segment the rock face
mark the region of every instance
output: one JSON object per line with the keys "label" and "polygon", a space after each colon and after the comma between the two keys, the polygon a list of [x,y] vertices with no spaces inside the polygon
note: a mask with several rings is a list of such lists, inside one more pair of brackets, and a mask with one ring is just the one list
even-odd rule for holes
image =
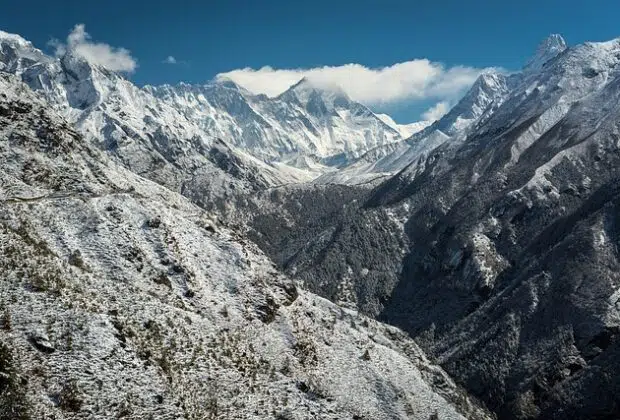
{"label": "rock face", "polygon": [[472,400],[400,330],[382,324],[299,289],[254,246],[236,232],[218,224],[217,219],[182,196],[119,165],[52,111],[47,102],[13,76],[0,72],[0,258],[2,308],[0,314],[0,417],[15,419],[64,418],[176,418],[199,419],[409,418],[490,419],[491,415]]}

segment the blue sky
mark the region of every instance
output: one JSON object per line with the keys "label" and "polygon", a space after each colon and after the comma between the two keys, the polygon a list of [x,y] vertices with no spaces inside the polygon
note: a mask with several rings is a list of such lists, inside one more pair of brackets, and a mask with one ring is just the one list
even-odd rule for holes
{"label": "blue sky", "polygon": [[[278,70],[303,69],[331,66],[338,80],[351,79],[354,100],[360,98],[374,109],[388,112],[401,122],[415,121],[428,108],[439,102],[452,103],[477,70],[493,66],[516,71],[532,55],[539,41],[551,33],[561,33],[570,45],[589,40],[606,40],[620,36],[620,3],[600,0],[578,1],[541,0],[516,2],[483,0],[428,2],[405,0],[316,0],[307,2],[266,0],[156,1],[109,0],[104,2],[31,0],[3,2],[0,18],[0,29],[22,35],[40,48],[54,51],[47,44],[52,37],[66,42],[67,34],[81,22],[94,41],[128,49],[139,67],[127,76],[139,85],[184,82],[204,83],[221,73],[247,68],[258,70],[266,65]],[[403,84],[409,83],[410,72],[429,72],[444,79],[431,81],[436,85],[400,94],[396,85],[385,89],[385,96],[365,85],[386,81],[394,84],[397,77],[403,77]],[[240,74],[255,89],[274,89],[298,73],[273,72],[274,82],[270,82],[271,73],[257,75],[251,72]],[[421,63],[418,59],[428,59],[427,66],[399,67],[399,71],[381,74],[383,78],[361,70],[389,67],[399,63]],[[349,74],[339,66],[351,63],[359,64],[358,71]],[[175,57],[176,64],[163,63],[168,56]],[[448,82],[459,79],[451,88]]]}

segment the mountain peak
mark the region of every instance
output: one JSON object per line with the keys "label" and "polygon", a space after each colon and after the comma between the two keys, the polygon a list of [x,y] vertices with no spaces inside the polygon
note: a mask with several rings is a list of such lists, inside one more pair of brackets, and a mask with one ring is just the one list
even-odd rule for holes
{"label": "mountain peak", "polygon": [[0,70],[18,74],[20,74],[33,64],[50,61],[50,59],[39,50],[30,42],[18,35],[0,31]]}
{"label": "mountain peak", "polygon": [[216,78],[213,82],[213,84],[223,87],[239,90],[246,90],[243,88],[235,82],[230,78],[225,76],[223,77],[221,76]]}
{"label": "mountain peak", "polygon": [[545,39],[541,42],[540,46],[546,49],[553,48],[558,48],[559,50],[563,50],[567,48],[566,40],[559,34],[551,34]]}
{"label": "mountain peak", "polygon": [[28,45],[32,45],[31,43],[20,36],[16,34],[8,33],[1,30],[0,31],[0,42],[8,42],[13,44],[17,44],[25,46]]}
{"label": "mountain peak", "polygon": [[307,77],[304,77],[301,79],[289,89],[299,92],[301,91],[312,90],[322,92],[337,94],[348,97],[346,93],[342,87],[334,83],[330,84],[311,79]]}
{"label": "mountain peak", "polygon": [[480,75],[469,90],[454,107],[431,127],[444,133],[450,136],[462,131],[478,121],[482,117],[492,104],[498,104],[507,96],[510,90],[510,78],[498,70],[490,69]]}
{"label": "mountain peak", "polygon": [[317,90],[316,86],[312,83],[310,81],[307,77],[304,76],[297,82],[291,86],[280,96],[283,96],[288,94],[292,94],[304,102],[306,101],[311,92]]}
{"label": "mountain peak", "polygon": [[205,85],[200,86],[200,88],[206,88],[211,90],[215,89],[219,91],[221,89],[226,89],[223,91],[233,90],[245,97],[251,97],[255,96],[254,93],[242,86],[237,83],[232,79],[228,77],[218,76],[210,82]]}
{"label": "mountain peak", "polygon": [[526,65],[526,70],[536,70],[541,68],[549,61],[554,58],[567,49],[567,45],[563,37],[558,34],[551,34],[540,43],[535,54]]}
{"label": "mountain peak", "polygon": [[304,77],[279,96],[282,98],[287,99],[295,98],[304,104],[306,104],[319,98],[327,104],[331,104],[334,106],[345,106],[351,102],[351,100],[344,90],[339,86],[335,84],[330,84],[330,85],[313,80],[306,77]]}
{"label": "mountain peak", "polygon": [[472,89],[482,89],[487,90],[496,89],[499,83],[503,81],[504,77],[505,76],[498,71],[491,68],[490,70],[483,72],[476,80],[472,86]]}
{"label": "mountain peak", "polygon": [[290,86],[291,87],[287,90],[295,90],[297,89],[305,87],[303,86],[308,86],[310,83],[307,77],[305,76],[304,76],[297,82]]}

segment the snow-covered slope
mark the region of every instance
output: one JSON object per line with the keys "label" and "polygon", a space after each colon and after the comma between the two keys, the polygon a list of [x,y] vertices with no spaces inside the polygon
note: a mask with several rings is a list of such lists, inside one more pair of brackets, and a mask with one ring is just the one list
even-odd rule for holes
{"label": "snow-covered slope", "polygon": [[420,121],[408,124],[399,124],[394,121],[389,115],[385,114],[376,114],[380,119],[389,126],[395,129],[400,133],[403,138],[409,138],[414,134],[421,131],[427,127],[432,124],[433,121]]}
{"label": "snow-covered slope", "polygon": [[[370,150],[399,142],[428,124],[423,122],[405,126],[398,125],[385,116],[378,116],[364,106],[351,100],[341,90],[319,88],[304,79],[276,98],[252,94],[229,80],[216,80],[203,85],[149,86],[140,89],[119,75],[87,62],[70,50],[61,58],[49,57],[19,36],[1,32],[0,37],[0,70],[18,75],[32,88],[44,93],[48,101],[85,135],[130,169],[178,191],[187,191],[189,186],[200,184],[205,186],[190,194],[225,197],[235,191],[251,191],[257,188],[308,181],[336,167],[348,164]],[[217,138],[225,143],[232,160],[243,162],[242,179],[223,170],[207,155]],[[298,162],[312,162],[310,171],[305,164],[295,166]]]}
{"label": "snow-covered slope", "polygon": [[364,183],[371,179],[379,179],[393,174],[424,157],[432,150],[448,141],[458,141],[466,137],[467,133],[476,125],[481,123],[493,114],[520,79],[520,75],[507,76],[497,71],[490,71],[481,75],[462,99],[447,114],[437,121],[431,124],[421,123],[416,128],[424,125],[405,141],[380,146],[370,150],[353,162],[337,172],[327,173],[315,181],[319,183],[342,183],[357,184]]}
{"label": "snow-covered slope", "polygon": [[[401,129],[335,90],[320,89],[303,80],[276,99],[253,95],[230,82],[139,89],[121,77],[68,54],[59,60],[47,57],[17,36],[0,33],[0,293],[0,391],[0,417],[15,418],[28,411],[35,418],[105,418],[121,416],[143,418],[488,418],[404,333],[357,314],[354,307],[404,329],[418,340],[463,385],[503,418],[618,418],[620,366],[620,258],[618,253],[620,201],[620,40],[569,47],[556,34],[545,41],[521,72],[510,76],[495,71],[482,75],[459,104],[440,120],[402,141]],[[234,228],[243,223],[254,241],[308,288],[350,308],[345,309],[298,288]],[[384,182],[373,189],[335,185],[269,188],[323,174],[319,182]],[[223,205],[222,222],[206,210]],[[8,72],[17,75],[42,96],[37,96]]]}
{"label": "snow-covered slope", "polygon": [[[337,300],[346,285],[347,301],[387,322],[401,326],[421,342],[460,383],[490,406],[500,419],[564,419],[619,418],[620,360],[620,229],[618,225],[620,210],[620,39],[599,43],[588,43],[564,49],[562,40],[554,36],[538,51],[543,63],[526,67],[514,84],[473,123],[462,136],[449,136],[429,153],[422,154],[367,195],[344,196],[331,186],[324,186],[332,195],[332,204],[309,223],[300,223],[278,238],[265,222],[252,225],[273,243],[283,242],[288,248],[269,252],[284,260],[283,267],[304,279],[308,288]],[[292,213],[298,201],[307,205],[313,199],[284,201],[284,193],[277,197]],[[271,218],[279,216],[269,208]]]}
{"label": "snow-covered slope", "polygon": [[205,85],[147,86],[145,90],[181,112],[189,119],[197,123],[204,131],[229,140],[234,145],[266,161],[284,161],[300,157],[306,157],[331,163],[340,161],[335,157],[347,158],[355,157],[375,146],[395,142],[403,138],[398,129],[386,124],[366,107],[349,99],[343,92],[337,89],[327,90],[315,86],[304,79],[276,98],[269,98],[263,95],[254,95],[229,80],[218,80]]}
{"label": "snow-covered slope", "polygon": [[367,182],[368,179],[375,179],[392,175],[412,164],[411,168],[417,167],[416,162],[423,161],[432,150],[445,143],[459,143],[465,140],[467,136],[490,119],[510,96],[512,103],[502,108],[506,113],[496,119],[503,120],[520,111],[513,108],[516,96],[523,95],[528,96],[544,76],[541,72],[546,64],[565,51],[567,45],[560,35],[552,35],[540,44],[534,57],[530,59],[522,72],[507,75],[501,71],[491,70],[481,75],[461,100],[445,116],[409,137],[406,141],[389,144],[372,149],[337,173],[327,173],[316,181],[320,183],[341,182],[353,184]]}
{"label": "snow-covered slope", "polygon": [[182,196],[140,176],[109,159],[15,77],[0,73],[0,291],[2,306],[0,313],[0,418],[156,418],[219,419],[320,418],[427,419],[433,416],[446,419],[491,418],[475,404],[398,329],[382,325],[294,287],[256,248]]}
{"label": "snow-covered slope", "polygon": [[412,247],[393,300],[383,317],[415,333],[434,336],[434,349],[445,367],[505,418],[616,418],[620,413],[617,405],[620,310],[618,303],[618,192],[620,139],[620,39],[599,43],[588,43],[568,48],[544,63],[524,72],[522,82],[512,90],[498,109],[460,144],[444,144],[420,164],[404,170],[375,192],[375,203],[406,203],[410,216],[410,240],[420,246]]}
{"label": "snow-covered slope", "polygon": [[149,178],[176,191],[208,201],[241,191],[251,191],[269,186],[309,179],[304,174],[292,176],[250,156],[224,141],[204,131],[179,111],[154,97],[117,74],[89,63],[70,51],[59,59],[47,57],[29,43],[17,36],[4,34],[0,38],[3,70],[17,75],[32,88],[44,95],[49,104],[62,114],[91,142],[107,152],[111,157],[133,172]]}

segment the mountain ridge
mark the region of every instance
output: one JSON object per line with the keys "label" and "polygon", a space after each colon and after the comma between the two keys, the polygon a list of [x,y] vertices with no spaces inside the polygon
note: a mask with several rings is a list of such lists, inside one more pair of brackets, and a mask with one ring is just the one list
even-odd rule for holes
{"label": "mountain ridge", "polygon": [[[435,414],[454,420],[467,418],[490,419],[491,415],[468,396],[408,338],[395,328],[382,325],[300,289],[234,229],[217,221],[217,213],[206,211],[179,194],[128,170],[76,129],[50,105],[42,92],[33,91],[13,75],[0,72],[0,247],[2,275],[0,286],[3,306],[0,315],[0,418],[95,418],[128,417],[144,418],[303,419],[310,415],[328,419],[359,417],[427,419]],[[217,148],[229,147],[218,141]]]}
{"label": "mountain ridge", "polygon": [[[618,303],[618,206],[617,191],[620,126],[618,107],[620,91],[620,40],[576,45],[553,55],[541,67],[502,77],[514,79],[510,87],[489,104],[466,129],[451,137],[432,126],[386,154],[369,155],[360,172],[381,174],[377,161],[403,156],[396,176],[387,171],[373,183],[370,191],[360,185],[345,187],[326,183],[314,186],[316,191],[297,190],[260,198],[247,218],[251,237],[290,275],[301,280],[305,288],[406,330],[463,386],[479,398],[501,419],[617,418],[620,412],[618,397],[620,307]],[[439,136],[434,147],[407,155],[428,133]]]}
{"label": "mountain ridge", "polygon": [[[6,34],[4,40],[5,48],[13,46],[11,68],[6,65],[4,70],[23,75],[24,81],[54,97],[59,106],[68,101],[67,117],[93,106],[112,106],[109,89],[128,92],[120,99],[123,107],[128,110],[135,106],[132,97],[142,96],[141,100],[156,108],[167,104],[166,114],[171,114],[164,120],[158,121],[159,125],[171,125],[171,121],[180,121],[183,127],[174,134],[178,137],[191,137],[198,134],[206,139],[220,137],[237,147],[242,147],[267,163],[273,160],[284,161],[298,155],[303,155],[319,160],[344,153],[356,155],[375,145],[401,140],[401,132],[386,124],[366,107],[349,99],[342,91],[319,89],[302,80],[295,86],[299,89],[303,85],[307,95],[312,95],[316,99],[311,103],[295,103],[299,98],[293,94],[295,85],[288,90],[291,104],[283,100],[285,93],[274,99],[252,94],[230,80],[217,80],[201,85],[185,84],[137,87],[128,85],[130,81],[120,82],[121,77],[73,56],[70,50],[58,59],[47,56],[19,36]],[[36,56],[39,62],[45,62],[48,66],[38,66],[27,57]],[[326,98],[331,108],[327,115],[322,111]],[[177,118],[179,114],[192,117],[192,121]],[[63,89],[50,84],[63,84],[71,89]],[[347,114],[334,112],[334,105]],[[150,117],[154,122],[160,118],[151,113]],[[66,72],[68,77],[62,80],[62,72]],[[328,99],[337,99],[336,105]],[[98,136],[106,136],[99,130]],[[304,122],[296,125],[295,120]],[[105,115],[107,111],[99,109]]]}
{"label": "mountain ridge", "polygon": [[[34,399],[39,414],[65,410],[73,390],[84,387],[84,406],[90,410],[102,403],[108,413],[120,414],[114,392],[102,393],[90,388],[83,365],[67,363],[62,354],[104,353],[128,367],[149,386],[138,385],[139,392],[106,381],[106,391],[120,391],[139,414],[160,414],[190,417],[192,394],[212,410],[213,394],[204,387],[205,375],[234,403],[218,402],[223,417],[302,417],[306,411],[322,418],[438,418],[563,419],[616,418],[620,413],[620,252],[618,180],[620,176],[620,40],[567,47],[562,37],[552,34],[517,74],[492,70],[481,75],[457,105],[439,120],[404,140],[397,127],[348,98],[300,84],[293,101],[250,94],[229,83],[139,89],[121,77],[67,56],[64,70],[58,60],[38,62],[6,45],[31,48],[17,39],[0,35],[0,61],[8,71],[0,71],[1,152],[7,164],[0,167],[0,242],[8,281],[2,282],[3,293],[12,297],[7,317],[0,319],[0,336],[14,347],[0,346],[0,372],[17,372],[6,385],[23,397]],[[202,330],[227,338],[206,355],[196,351],[193,337],[215,344]],[[23,382],[24,366],[35,363],[45,366],[44,381]],[[241,401],[233,390],[241,383],[259,391]],[[73,382],[64,383],[57,367],[69,365]],[[111,378],[126,378],[115,367],[100,367]],[[358,122],[372,135],[360,142]],[[10,403],[0,397],[1,406],[21,408],[23,402]],[[292,141],[285,132],[304,133]]]}

